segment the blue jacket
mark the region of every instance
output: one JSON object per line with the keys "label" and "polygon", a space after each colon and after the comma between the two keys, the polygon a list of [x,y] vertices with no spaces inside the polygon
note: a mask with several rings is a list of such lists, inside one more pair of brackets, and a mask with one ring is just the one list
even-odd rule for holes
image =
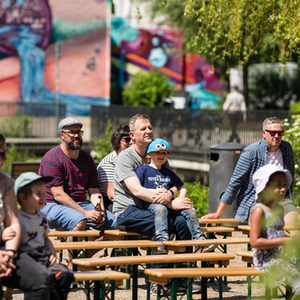
{"label": "blue jacket", "polygon": [[[255,200],[255,189],[252,183],[252,177],[255,171],[266,164],[267,152],[267,145],[264,139],[263,139],[244,148],[241,154],[227,188],[221,198],[221,201],[230,206],[236,198],[236,213],[235,218],[243,222],[247,220],[248,218],[251,206]],[[294,179],[294,157],[291,145],[287,141],[282,141],[279,147],[282,153],[284,168],[288,169],[291,173]],[[289,194],[291,196],[292,187]]]}

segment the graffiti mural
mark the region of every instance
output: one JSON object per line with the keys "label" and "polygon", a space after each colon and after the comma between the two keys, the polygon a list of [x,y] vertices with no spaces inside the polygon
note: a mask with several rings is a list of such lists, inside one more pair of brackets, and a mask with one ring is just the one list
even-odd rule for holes
{"label": "graffiti mural", "polygon": [[60,104],[67,104],[67,114],[88,115],[90,111],[90,104],[110,105],[110,9],[108,0],[87,1],[83,0],[0,0],[0,102],[28,102]]}
{"label": "graffiti mural", "polygon": [[112,87],[121,89],[128,80],[130,76],[141,70],[157,69],[163,74],[167,75],[178,90],[186,87],[188,92],[192,92],[191,97],[197,100],[197,94],[193,95],[195,91],[202,90],[202,100],[207,99],[208,95],[214,94],[214,97],[210,97],[210,102],[213,107],[212,99],[219,99],[225,90],[225,86],[221,84],[217,70],[214,73],[212,68],[204,58],[192,53],[188,53],[182,56],[183,50],[182,36],[180,31],[161,29],[134,29],[122,18],[116,16],[112,16],[111,25],[112,49]]}

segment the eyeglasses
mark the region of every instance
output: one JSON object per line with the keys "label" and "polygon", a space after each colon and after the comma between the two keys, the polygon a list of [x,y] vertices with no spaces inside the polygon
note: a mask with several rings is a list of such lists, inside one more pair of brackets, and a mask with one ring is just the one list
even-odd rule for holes
{"label": "eyeglasses", "polygon": [[284,131],[283,130],[281,131],[276,131],[268,130],[264,130],[267,132],[273,137],[277,135],[275,134],[278,134],[278,136],[283,136],[284,135]]}
{"label": "eyeglasses", "polygon": [[2,156],[4,158],[6,156],[7,150],[0,150],[0,156]]}
{"label": "eyeglasses", "polygon": [[128,143],[132,140],[131,139],[130,137],[124,137],[120,139]]}
{"label": "eyeglasses", "polygon": [[75,131],[69,130],[71,131],[64,131],[62,132],[70,136],[71,137],[75,137],[75,135],[82,136],[84,132],[85,131],[79,130],[80,131]]}

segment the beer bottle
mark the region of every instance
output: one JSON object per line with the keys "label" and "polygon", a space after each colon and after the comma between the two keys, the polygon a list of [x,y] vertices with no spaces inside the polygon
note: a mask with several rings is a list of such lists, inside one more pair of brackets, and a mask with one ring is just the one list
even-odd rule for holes
{"label": "beer bottle", "polygon": [[95,210],[101,212],[102,211],[101,200],[101,195],[99,195],[98,198],[98,202],[95,207]]}

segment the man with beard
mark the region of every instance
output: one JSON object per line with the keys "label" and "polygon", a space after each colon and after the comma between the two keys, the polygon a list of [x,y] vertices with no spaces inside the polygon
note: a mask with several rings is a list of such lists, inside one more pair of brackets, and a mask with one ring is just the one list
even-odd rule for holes
{"label": "man with beard", "polygon": [[[46,214],[50,228],[59,228],[69,231],[82,231],[86,229],[87,225],[99,230],[110,229],[115,226],[112,212],[102,210],[100,212],[95,210],[95,206],[99,201],[100,193],[96,165],[91,156],[86,152],[80,149],[82,145],[82,137],[83,133],[82,128],[83,124],[73,117],[69,117],[60,121],[58,128],[61,144],[48,151],[42,159],[40,166],[39,173],[42,176],[52,176],[53,180],[47,184],[45,197],[47,202],[41,211]],[[91,202],[85,198],[88,192]],[[104,208],[103,197],[102,200],[102,208]]]}

